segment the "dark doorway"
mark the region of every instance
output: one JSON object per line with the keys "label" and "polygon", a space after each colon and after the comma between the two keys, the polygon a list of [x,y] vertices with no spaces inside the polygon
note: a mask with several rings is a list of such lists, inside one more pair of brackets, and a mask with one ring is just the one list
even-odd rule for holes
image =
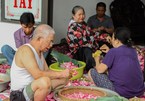
{"label": "dark doorway", "polygon": [[145,6],[141,0],[114,0],[110,5],[110,11],[111,15],[115,28],[118,27],[124,26],[130,28],[131,32],[132,32],[131,37],[134,43],[137,44],[141,45],[145,45]]}

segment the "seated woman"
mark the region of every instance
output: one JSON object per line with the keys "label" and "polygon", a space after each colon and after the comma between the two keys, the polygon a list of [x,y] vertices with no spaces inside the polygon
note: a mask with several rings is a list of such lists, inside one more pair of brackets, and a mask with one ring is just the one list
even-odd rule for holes
{"label": "seated woman", "polygon": [[86,62],[86,69],[85,67],[86,71],[87,71],[94,66],[95,66],[95,62],[93,57],[92,56],[92,52],[96,49],[98,48],[98,44],[94,41],[96,40],[95,37],[96,37],[92,30],[88,27],[87,26],[86,22],[84,21],[85,17],[85,12],[83,7],[79,6],[75,6],[72,10],[72,14],[73,14],[72,18],[69,24],[67,35],[67,40],[71,54],[73,57],[74,58],[78,60]]}
{"label": "seated woman", "polygon": [[[109,49],[106,45],[104,45],[99,49],[107,53],[102,61],[102,63],[99,63],[99,56],[95,57],[96,65],[96,67],[91,69],[90,70],[88,74],[91,79],[96,85],[96,86],[110,89],[115,91],[119,94],[124,97],[129,98],[136,96],[138,97],[142,95],[143,95],[144,89],[144,81],[143,76],[139,63],[136,50],[133,48],[132,48],[130,36],[131,32],[127,28],[123,27],[118,27],[120,28],[117,28],[112,36],[111,42],[114,48]],[[108,71],[108,74],[106,74],[106,71]]]}

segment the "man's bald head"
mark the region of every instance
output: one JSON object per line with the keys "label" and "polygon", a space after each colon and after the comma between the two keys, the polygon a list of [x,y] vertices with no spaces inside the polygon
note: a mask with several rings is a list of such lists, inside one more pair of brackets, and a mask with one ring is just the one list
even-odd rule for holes
{"label": "man's bald head", "polygon": [[45,37],[51,34],[55,34],[55,32],[53,28],[46,24],[42,24],[40,25],[35,29],[34,34],[32,39],[41,37]]}

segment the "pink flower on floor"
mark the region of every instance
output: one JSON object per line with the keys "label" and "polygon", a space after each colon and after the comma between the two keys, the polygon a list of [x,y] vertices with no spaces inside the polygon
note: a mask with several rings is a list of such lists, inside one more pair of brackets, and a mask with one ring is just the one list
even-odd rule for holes
{"label": "pink flower on floor", "polygon": [[11,67],[7,64],[1,64],[0,67],[0,73],[6,73],[6,70],[10,68]]}
{"label": "pink flower on floor", "polygon": [[52,91],[46,98],[45,101],[55,101],[53,97],[54,95]]}

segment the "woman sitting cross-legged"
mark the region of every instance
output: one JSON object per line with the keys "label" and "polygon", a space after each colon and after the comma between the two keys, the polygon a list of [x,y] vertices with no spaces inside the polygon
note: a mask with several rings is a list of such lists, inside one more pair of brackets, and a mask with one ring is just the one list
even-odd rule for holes
{"label": "woman sitting cross-legged", "polygon": [[95,66],[95,61],[93,57],[92,56],[92,52],[95,51],[96,48],[98,48],[97,42],[94,40],[96,40],[95,37],[95,33],[89,28],[84,20],[85,18],[85,12],[83,7],[79,6],[75,6],[72,10],[72,15],[73,15],[71,20],[69,24],[67,35],[67,40],[69,47],[69,49],[71,52],[72,57],[78,60],[86,62],[86,66],[85,70],[87,71],[94,66]]}
{"label": "woman sitting cross-legged", "polygon": [[96,86],[110,89],[114,91],[115,91],[122,96],[127,98],[131,98],[136,96],[138,97],[142,95],[143,95],[144,89],[144,80],[143,76],[138,59],[136,50],[133,47],[132,49],[131,39],[130,37],[131,33],[128,28],[124,27],[120,27],[116,29],[112,36],[111,41],[112,44],[114,48],[109,49],[107,46],[108,45],[104,45],[99,49],[103,52],[105,52],[107,53],[101,63],[100,64],[99,56],[95,57],[96,64],[95,68],[90,69],[89,73],[88,74],[90,78],[96,85]]}

